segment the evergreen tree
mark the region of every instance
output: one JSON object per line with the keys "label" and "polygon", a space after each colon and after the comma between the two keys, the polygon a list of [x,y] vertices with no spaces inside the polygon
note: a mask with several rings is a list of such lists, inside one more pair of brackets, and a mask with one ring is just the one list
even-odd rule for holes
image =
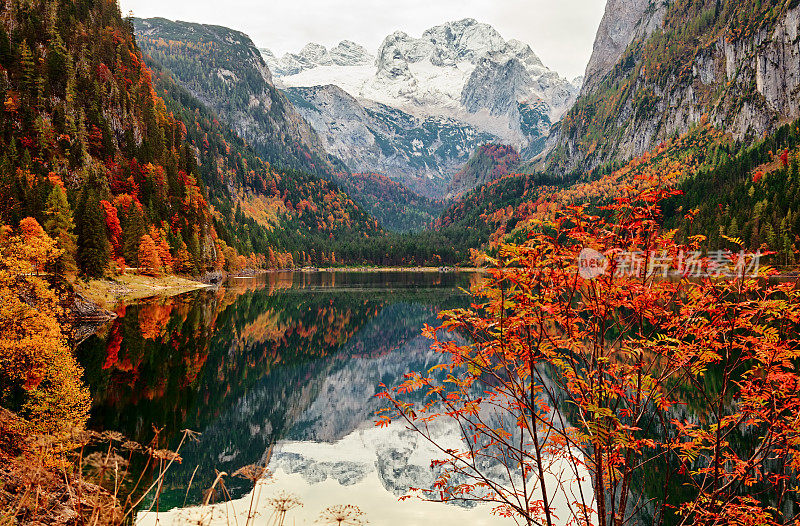
{"label": "evergreen tree", "polygon": [[79,209],[78,240],[78,261],[81,271],[86,275],[92,277],[101,277],[108,266],[110,255],[110,248],[107,236],[106,227],[101,206],[96,191],[85,188]]}
{"label": "evergreen tree", "polygon": [[193,267],[192,272],[201,272],[203,269],[203,260],[198,236],[196,232],[192,232],[187,243],[187,248],[192,260]]}
{"label": "evergreen tree", "polygon": [[23,42],[20,52],[20,60],[22,72],[22,84],[27,94],[32,96],[36,91],[36,72],[33,58],[31,51],[26,42]]}
{"label": "evergreen tree", "polygon": [[132,203],[129,209],[123,228],[123,245],[122,250],[124,259],[132,266],[139,266],[138,262],[139,246],[141,242],[142,236],[146,234],[145,220],[142,212],[137,203]]}
{"label": "evergreen tree", "polygon": [[729,238],[730,237],[735,238],[739,236],[740,234],[738,223],[736,217],[734,217],[729,225],[727,234]]}
{"label": "evergreen tree", "polygon": [[65,190],[61,185],[55,184],[47,199],[45,211],[46,220],[45,225],[45,230],[49,236],[56,240],[59,248],[64,252],[55,262],[54,272],[61,274],[72,274],[78,271],[75,259],[77,248],[74,232],[75,226]]}

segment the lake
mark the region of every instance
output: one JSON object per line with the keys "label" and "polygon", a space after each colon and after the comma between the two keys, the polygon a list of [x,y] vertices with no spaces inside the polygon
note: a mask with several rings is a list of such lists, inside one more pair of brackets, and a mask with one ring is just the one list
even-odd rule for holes
{"label": "lake", "polygon": [[[398,502],[410,486],[428,487],[435,477],[429,462],[438,456],[422,439],[398,424],[384,430],[374,427],[375,411],[381,407],[379,384],[397,385],[407,371],[426,370],[442,360],[420,333],[424,323],[434,324],[440,310],[468,306],[472,298],[465,292],[481,277],[473,273],[350,272],[266,274],[249,279],[233,279],[217,289],[199,291],[168,299],[154,299],[118,309],[119,318],[81,344],[78,350],[94,400],[91,427],[119,431],[134,440],[147,444],[159,428],[158,447],[176,448],[185,428],[201,433],[196,441],[187,441],[180,450],[182,463],[171,466],[158,501],[145,500],[142,509],[156,509],[171,523],[197,522],[196,509],[182,509],[200,503],[220,471],[229,474],[249,464],[267,464],[273,476],[257,489],[260,523],[270,523],[269,498],[287,492],[297,497],[304,505],[287,513],[287,523],[311,524],[323,508],[337,504],[353,504],[365,511],[371,524],[404,525],[429,523],[432,519],[441,524],[501,524],[508,521],[492,516],[486,507],[462,507],[411,500]],[[217,501],[238,500],[237,514],[247,514],[253,486],[249,480],[226,476],[224,492],[218,485]],[[235,503],[217,507],[215,519],[225,524]],[[458,439],[457,431],[443,424],[439,431],[444,439]],[[143,519],[155,524],[154,515]]]}

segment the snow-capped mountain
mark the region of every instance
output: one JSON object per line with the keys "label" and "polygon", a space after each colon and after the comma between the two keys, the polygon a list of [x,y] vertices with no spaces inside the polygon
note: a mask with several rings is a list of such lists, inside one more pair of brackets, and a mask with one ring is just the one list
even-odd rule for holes
{"label": "snow-capped mountain", "polygon": [[[506,41],[492,26],[471,19],[434,26],[417,39],[401,31],[388,35],[374,56],[357,44],[346,40],[330,50],[318,44],[308,44],[297,54],[289,53],[279,59],[266,48],[261,51],[276,80],[276,85],[286,90],[298,110],[352,170],[364,171],[363,160],[369,158],[373,171],[392,169],[387,175],[402,181],[424,181],[422,191],[440,197],[451,176],[481,142],[497,142],[511,145],[520,150],[524,158],[531,158],[540,152],[551,127],[574,103],[581,85],[572,83],[546,67],[528,44],[515,40]],[[388,139],[375,121],[395,120],[399,112],[409,125],[397,131],[401,137]],[[344,97],[326,88],[324,98],[319,90],[291,90],[331,85],[341,88],[349,97]],[[462,129],[464,133],[450,133],[454,128]],[[420,135],[433,136],[427,143]],[[399,147],[395,141],[415,148]],[[349,114],[343,124],[342,113]]]}
{"label": "snow-capped mountain", "polygon": [[288,53],[278,60],[270,50],[266,49],[260,50],[269,68],[277,75],[282,77],[295,75],[307,70],[325,66],[353,67],[371,65],[375,58],[365,48],[354,42],[345,40],[330,50],[319,44],[309,43],[298,54]]}
{"label": "snow-capped mountain", "polygon": [[481,131],[460,120],[443,116],[417,117],[390,106],[372,101],[358,100],[337,86],[331,84],[323,86],[285,88],[286,96],[320,136],[327,151],[343,161],[355,173],[379,173],[389,175],[413,191],[430,197],[441,198],[447,185],[444,175],[456,172],[479,145],[498,140],[494,135]]}

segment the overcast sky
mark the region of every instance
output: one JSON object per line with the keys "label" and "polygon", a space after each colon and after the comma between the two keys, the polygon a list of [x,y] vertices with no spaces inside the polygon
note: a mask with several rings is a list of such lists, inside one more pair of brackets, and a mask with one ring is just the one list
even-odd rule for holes
{"label": "overcast sky", "polygon": [[595,33],[604,10],[606,0],[255,0],[120,0],[123,15],[132,10],[135,17],[158,17],[227,26],[247,33],[259,47],[271,48],[279,57],[286,52],[298,50],[311,41],[331,47],[346,38],[366,46],[374,54],[384,37],[396,30],[402,30],[417,38],[426,29],[445,22],[469,17],[491,24],[507,39],[515,38],[530,44],[546,65],[570,79],[583,73],[592,49]]}

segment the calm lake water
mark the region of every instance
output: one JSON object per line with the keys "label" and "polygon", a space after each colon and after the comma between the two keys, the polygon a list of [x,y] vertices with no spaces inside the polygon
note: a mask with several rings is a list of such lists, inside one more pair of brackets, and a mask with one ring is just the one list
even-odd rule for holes
{"label": "calm lake water", "polygon": [[[481,277],[474,273],[381,273],[273,273],[250,279],[233,279],[217,290],[204,290],[169,299],[153,300],[119,309],[120,318],[80,345],[78,350],[94,400],[91,425],[97,429],[116,430],[144,444],[152,439],[154,427],[161,429],[160,446],[175,448],[184,428],[202,433],[197,441],[185,444],[180,452],[184,462],[170,469],[159,502],[146,501],[145,509],[157,505],[175,523],[189,522],[188,511],[177,509],[200,503],[219,471],[230,474],[245,465],[268,462],[273,480],[258,490],[261,503],[284,490],[297,496],[305,504],[287,516],[298,524],[311,523],[327,505],[352,504],[363,508],[371,524],[423,524],[435,520],[441,524],[503,524],[485,508],[466,509],[448,505],[397,500],[413,485],[427,487],[434,480],[429,461],[436,456],[420,439],[400,425],[381,430],[374,426],[374,413],[382,404],[375,396],[381,383],[396,385],[407,371],[428,369],[443,359],[431,350],[420,330],[425,323],[434,324],[440,310],[468,306],[471,298],[463,291]],[[226,476],[225,483],[231,499],[249,502],[250,481]],[[266,508],[259,523],[269,523]],[[455,431],[442,428],[442,437]]]}

